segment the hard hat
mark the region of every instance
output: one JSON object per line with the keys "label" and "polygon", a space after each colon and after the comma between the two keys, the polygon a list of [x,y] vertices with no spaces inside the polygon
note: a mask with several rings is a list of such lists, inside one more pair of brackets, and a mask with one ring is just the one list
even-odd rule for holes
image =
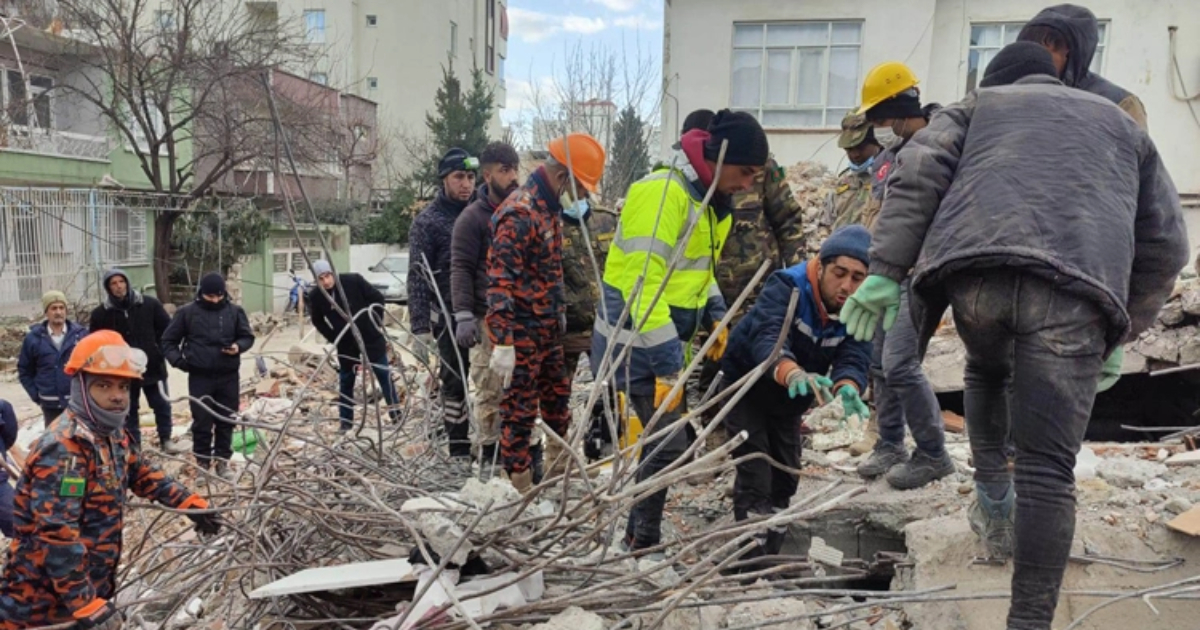
{"label": "hard hat", "polygon": [[862,90],[862,103],[856,114],[866,114],[871,108],[916,86],[919,82],[911,69],[901,62],[891,61],[877,65],[869,71],[863,83]]}
{"label": "hard hat", "polygon": [[552,157],[564,166],[568,165],[567,152],[569,148],[570,154],[570,169],[577,180],[581,182],[589,192],[595,193],[604,171],[606,159],[605,151],[598,141],[590,135],[582,133],[572,133],[565,136],[565,144],[563,136],[550,141],[547,148]]}
{"label": "hard hat", "polygon": [[118,332],[110,330],[103,330],[89,334],[78,342],[64,368],[64,372],[71,377],[82,371],[88,373],[134,379],[141,379],[148,362],[147,356],[142,350],[130,347]]}

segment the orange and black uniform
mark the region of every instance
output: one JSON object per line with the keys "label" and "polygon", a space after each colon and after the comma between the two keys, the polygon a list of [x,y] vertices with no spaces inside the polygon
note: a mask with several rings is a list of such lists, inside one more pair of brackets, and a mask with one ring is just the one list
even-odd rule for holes
{"label": "orange and black uniform", "polygon": [[570,383],[565,366],[562,343],[562,323],[566,310],[563,284],[561,206],[548,185],[546,169],[542,167],[533,173],[522,188],[508,198],[495,212],[492,221],[492,241],[488,259],[489,280],[487,329],[494,346],[511,346],[515,348],[516,363],[509,388],[505,390],[501,404],[501,457],[504,468],[511,473],[520,473],[530,468],[532,460],[529,450],[531,432],[539,413],[547,425],[559,435],[565,435],[570,423]]}
{"label": "orange and black uniform", "polygon": [[17,486],[13,512],[16,532],[0,581],[0,630],[14,630],[74,622],[81,612],[93,607],[98,608],[113,597],[122,544],[123,514],[128,490],[141,497],[177,509],[206,509],[207,503],[144,459],[125,430],[102,436],[69,411],[52,424],[31,450]]}

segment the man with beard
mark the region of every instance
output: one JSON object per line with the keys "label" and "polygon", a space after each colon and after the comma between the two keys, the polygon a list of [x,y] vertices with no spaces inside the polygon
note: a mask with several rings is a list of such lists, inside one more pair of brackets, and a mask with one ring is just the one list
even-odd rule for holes
{"label": "man with beard", "polygon": [[163,452],[173,454],[180,452],[171,442],[172,426],[171,405],[160,386],[165,384],[167,372],[160,348],[162,336],[171,320],[160,301],[150,296],[145,296],[130,286],[127,275],[120,269],[114,268],[104,273],[103,284],[107,295],[104,302],[93,310],[90,320],[90,331],[115,330],[130,346],[146,352],[147,366],[141,381],[133,381],[130,386],[130,412],[126,425],[135,443],[140,444],[139,405],[141,393],[145,393],[148,404],[154,412],[160,447]]}
{"label": "man with beard", "polygon": [[[735,328],[722,364],[725,384],[734,383],[769,358],[781,333],[786,335],[781,356],[729,413],[724,425],[731,435],[745,430],[749,437],[732,452],[738,461],[733,498],[735,519],[765,518],[788,507],[798,485],[798,474],[776,467],[773,462],[793,470],[800,468],[800,422],[815,397],[815,387],[830,387],[842,400],[846,415],[868,416],[869,412],[859,395],[866,389],[872,344],[848,337],[845,325],[836,319],[843,305],[868,275],[870,234],[864,226],[851,225],[834,232],[822,246],[818,258],[772,273],[752,311]],[[759,547],[748,553],[745,559],[779,554],[787,528],[780,526],[764,530],[758,537]],[[799,298],[791,320],[785,320],[792,291],[799,290]],[[765,454],[768,458],[746,459],[746,455]]]}
{"label": "man with beard", "polygon": [[61,291],[48,291],[41,297],[46,318],[43,322],[32,326],[24,339],[18,360],[17,370],[20,383],[33,401],[41,407],[46,428],[65,410],[70,390],[70,380],[63,374],[63,368],[75,345],[87,333],[84,327],[68,319],[67,297]]}
{"label": "man with beard", "polygon": [[468,359],[456,343],[451,313],[455,313],[451,291],[451,269],[452,235],[456,220],[467,205],[473,193],[478,160],[459,148],[451,148],[440,160],[438,170],[442,185],[435,199],[415,218],[410,231],[410,265],[407,277],[408,305],[412,332],[418,339],[412,350],[422,363],[428,363],[430,349],[436,346],[439,358],[438,374],[444,417],[444,428],[448,439],[450,457],[469,461],[471,454],[468,419],[465,400]]}
{"label": "man with beard", "polygon": [[451,300],[455,306],[455,338],[458,346],[470,349],[470,370],[475,389],[474,415],[477,422],[475,440],[485,477],[490,476],[490,465],[495,461],[500,428],[499,406],[504,384],[489,368],[493,346],[489,336],[480,332],[480,323],[486,315],[488,282],[487,257],[492,240],[491,225],[493,212],[519,185],[519,155],[510,144],[495,142],[486,146],[480,157],[481,175],[484,182],[476,191],[475,200],[464,209],[455,222],[451,242]]}

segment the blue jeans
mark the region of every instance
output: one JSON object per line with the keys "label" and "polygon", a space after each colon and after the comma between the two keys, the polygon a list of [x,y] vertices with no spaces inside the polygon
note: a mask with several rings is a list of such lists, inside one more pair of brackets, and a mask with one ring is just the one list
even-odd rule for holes
{"label": "blue jeans", "polygon": [[[339,390],[341,401],[339,407],[339,415],[342,428],[349,429],[353,427],[354,404],[355,406],[354,392],[358,363],[339,368]],[[397,403],[397,397],[385,351],[375,356],[368,356],[372,371],[378,380],[383,398],[392,409],[390,413],[394,420],[399,411],[394,408]]]}
{"label": "blue jeans", "polygon": [[919,449],[934,457],[941,457],[944,452],[944,428],[939,404],[931,386],[924,374],[920,359],[920,338],[912,317],[909,305],[909,284],[904,282],[898,316],[893,328],[885,333],[881,323],[874,336],[872,370],[878,429],[881,442],[902,446],[905,435],[905,426],[909,428]]}
{"label": "blue jeans", "polygon": [[1011,630],[1049,630],[1073,537],[1075,525],[1074,465],[1090,416],[1106,348],[1107,320],[1095,304],[1063,292],[1039,277],[1006,270],[957,274],[945,281],[958,332],[967,349],[965,408],[977,484],[986,488],[1008,488],[1006,444],[1010,435],[1016,450],[1015,472],[1016,510],[1012,596],[1007,627]]}

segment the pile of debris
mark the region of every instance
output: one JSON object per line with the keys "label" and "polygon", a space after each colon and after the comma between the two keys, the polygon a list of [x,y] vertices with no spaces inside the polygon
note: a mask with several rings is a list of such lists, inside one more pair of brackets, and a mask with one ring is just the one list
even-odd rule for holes
{"label": "pile of debris", "polygon": [[1144,333],[1128,347],[1129,351],[1145,358],[1152,369],[1194,365],[1200,365],[1200,279],[1189,273],[1178,281],[1172,294],[1160,313],[1155,327]]}
{"label": "pile of debris", "polygon": [[820,246],[832,231],[832,201],[836,188],[837,177],[823,163],[812,161],[798,163],[786,169],[786,179],[799,206],[803,212],[803,222],[807,248],[806,259],[817,256]]}

